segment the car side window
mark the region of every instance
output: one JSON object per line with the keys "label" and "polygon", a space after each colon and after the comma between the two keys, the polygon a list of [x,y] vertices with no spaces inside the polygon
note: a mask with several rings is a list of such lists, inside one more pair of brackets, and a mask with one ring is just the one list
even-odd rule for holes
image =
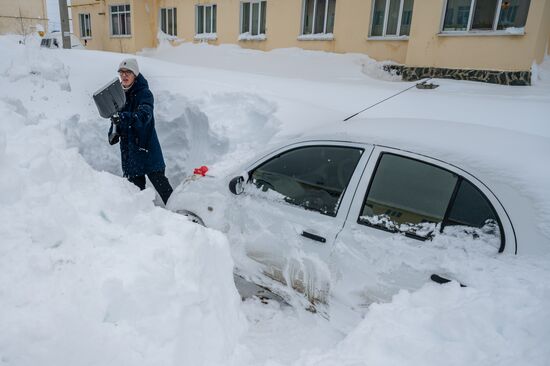
{"label": "car side window", "polygon": [[272,190],[281,194],[286,202],[331,216],[336,216],[340,200],[363,153],[363,149],[351,147],[331,146],[309,146],[288,151],[276,156],[255,169],[251,174],[251,182],[264,191]]}
{"label": "car side window", "polygon": [[438,230],[443,231],[444,227],[455,226],[481,229],[485,232],[500,237],[498,219],[493,207],[485,196],[471,183],[462,177],[450,171],[434,165],[410,158],[384,152],[380,157],[368,190],[358,222],[370,226],[393,232],[400,232],[415,238],[424,239],[431,237]]}

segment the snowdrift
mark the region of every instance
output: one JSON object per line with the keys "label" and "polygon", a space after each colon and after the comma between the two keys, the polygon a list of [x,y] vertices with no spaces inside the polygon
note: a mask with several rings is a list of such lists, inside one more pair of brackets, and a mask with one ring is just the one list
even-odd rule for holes
{"label": "snowdrift", "polygon": [[[185,218],[153,205],[153,190],[140,191],[125,180],[108,173],[95,170],[87,163],[77,148],[72,148],[76,135],[82,136],[96,129],[97,134],[78,141],[81,151],[97,154],[96,149],[105,138],[97,139],[102,121],[94,116],[83,96],[75,100],[70,78],[71,69],[54,55],[32,47],[10,47],[11,55],[8,62],[4,57],[1,67],[0,131],[0,269],[1,316],[0,355],[3,363],[13,365],[83,365],[148,365],[171,364],[218,365],[231,362],[239,338],[246,328],[246,321],[240,308],[240,298],[233,282],[233,265],[227,240],[222,234],[190,223]],[[83,117],[64,118],[78,109]],[[9,47],[2,38],[2,48]]]}
{"label": "snowdrift", "polygon": [[[336,307],[328,320],[302,310],[253,300],[242,303],[233,283],[231,245],[224,234],[189,223],[186,219],[154,205],[154,190],[141,191],[120,177],[118,148],[107,145],[108,122],[99,118],[90,95],[114,75],[122,54],[89,51],[41,50],[35,41],[20,46],[14,37],[0,37],[0,48],[7,57],[0,58],[0,327],[0,361],[7,365],[320,365],[534,365],[547,366],[550,352],[546,345],[550,335],[550,257],[474,256],[463,250],[441,259],[451,263],[460,263],[476,285],[461,289],[455,282],[444,286],[428,283],[419,290],[399,292],[390,303],[375,303],[367,309],[363,319],[341,319],[347,315]],[[404,84],[373,79],[365,75],[358,57],[286,50],[252,56],[271,64],[248,75],[239,64],[251,52],[227,47],[188,46],[151,52],[146,55],[192,65],[181,65],[152,58],[139,58],[140,65],[154,92],[157,127],[168,165],[168,174],[175,186],[198,165],[208,164],[220,174],[272,141],[291,138],[296,132],[345,117],[404,88]],[[538,83],[532,88],[513,88],[443,80],[436,93],[414,91],[364,115],[445,119],[502,126],[527,133],[550,137],[547,121],[550,99],[545,65],[540,66]],[[225,53],[226,68],[213,62],[208,69],[191,64],[202,60],[204,52]],[[319,59],[321,65],[302,77],[300,72]],[[460,114],[448,112],[450,101],[460,108]],[[284,73],[292,62],[302,63],[289,74]],[[182,49],[189,57],[179,57]]]}

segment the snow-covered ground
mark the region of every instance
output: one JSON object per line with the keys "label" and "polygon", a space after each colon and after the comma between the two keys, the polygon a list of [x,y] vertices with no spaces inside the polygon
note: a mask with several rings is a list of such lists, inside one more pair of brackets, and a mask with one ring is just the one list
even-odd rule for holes
{"label": "snow-covered ground", "polygon": [[[120,177],[118,148],[107,145],[108,121],[100,118],[90,95],[114,77],[123,54],[88,51],[42,50],[31,40],[20,46],[15,37],[0,37],[0,218],[0,362],[6,365],[288,365],[550,365],[550,254],[537,256],[484,256],[461,259],[479,279],[477,287],[460,288],[455,282],[444,286],[429,284],[414,292],[402,291],[388,303],[372,304],[364,318],[348,328],[338,327],[333,321],[289,305],[251,299],[241,302],[232,278],[231,242],[221,233],[195,225],[153,204],[155,195],[151,188],[142,192]],[[271,142],[290,138],[302,130],[337,121],[413,85],[398,81],[380,71],[380,65],[360,54],[343,55],[288,49],[265,53],[228,46],[184,45],[173,49],[164,44],[156,50],[145,50],[138,62],[154,93],[157,129],[168,165],[167,172],[174,186],[202,164],[221,174]],[[368,110],[361,116],[426,118],[501,127],[550,139],[550,61],[538,66],[533,87],[512,87],[446,80],[434,80],[441,87],[431,90],[412,89]]]}

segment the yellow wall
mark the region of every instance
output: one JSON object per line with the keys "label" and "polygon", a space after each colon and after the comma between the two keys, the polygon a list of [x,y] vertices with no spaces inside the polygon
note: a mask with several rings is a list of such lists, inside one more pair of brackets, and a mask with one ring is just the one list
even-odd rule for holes
{"label": "yellow wall", "polygon": [[193,41],[195,23],[194,6],[194,2],[190,1],[170,0],[159,0],[159,8],[170,8],[177,7],[177,37],[185,41],[189,42]]}
{"label": "yellow wall", "polygon": [[149,48],[154,47],[156,43],[158,24],[158,19],[159,9],[157,6],[158,1],[150,0],[134,0],[132,6],[134,10],[132,13],[132,33],[134,37],[134,52],[138,51],[144,48]]}
{"label": "yellow wall", "polygon": [[0,34],[6,34],[11,33],[15,34],[26,35],[37,31],[37,25],[41,25],[47,33],[47,22],[48,24],[46,4],[45,0],[0,0]]}
{"label": "yellow wall", "polygon": [[[264,41],[240,41],[239,44],[244,47],[251,48],[259,48],[254,45],[260,46],[264,50],[271,50],[276,48],[295,47],[311,50],[335,51],[335,41],[299,41],[298,37],[301,33],[302,0],[291,0],[267,1],[266,25],[266,35],[267,39]],[[237,5],[237,9],[236,28],[238,33],[240,27],[239,20],[240,5]]]}
{"label": "yellow wall", "polygon": [[[452,36],[440,35],[441,20],[445,0],[417,0],[414,4],[412,26],[405,65],[409,66],[472,69],[484,69],[510,71],[518,71],[529,70],[534,60],[542,58],[537,55],[537,48],[543,43],[543,29],[550,24],[550,18],[548,14],[548,0],[531,0],[531,3],[524,35],[470,35]],[[541,53],[544,54],[544,47],[540,47]]]}
{"label": "yellow wall", "polygon": [[[242,41],[238,43],[242,46],[249,48],[255,48],[255,44],[261,45],[262,49],[269,50],[276,48],[291,47],[300,47],[306,49],[314,49],[331,50],[331,41],[298,41],[297,38],[300,34],[302,5],[302,1],[284,0],[267,2],[266,23],[266,31],[267,41]],[[236,19],[237,29],[239,29],[239,18]],[[240,12],[239,7],[236,12]]]}
{"label": "yellow wall", "polygon": [[[73,18],[75,33],[79,34],[78,13],[85,9],[92,14],[92,39],[88,41],[88,48],[132,53],[156,44],[160,8],[177,7],[177,18],[178,38],[187,42],[199,42],[195,37],[195,5],[200,4],[217,4],[217,39],[207,42],[216,45],[228,43],[238,44],[242,47],[268,51],[276,48],[295,47],[312,50],[364,53],[377,60],[391,60],[408,66],[517,71],[529,69],[533,61],[542,62],[550,36],[550,0],[532,0],[524,35],[441,35],[440,30],[445,0],[415,0],[409,39],[374,39],[368,37],[370,26],[373,0],[337,0],[333,41],[299,41],[303,0],[267,0],[266,41],[238,41],[240,25],[240,0],[72,0]],[[132,37],[111,37],[109,26],[109,5],[126,3],[132,6]],[[79,8],[78,4],[98,4]]]}
{"label": "yellow wall", "polygon": [[545,50],[550,54],[550,1],[546,1],[543,8],[539,15],[541,19],[540,22],[540,29],[536,29],[538,35],[535,43],[534,47],[536,62],[540,64],[544,60]]}
{"label": "yellow wall", "polygon": [[334,40],[328,41],[313,41],[297,40],[301,32],[302,0],[267,0],[266,31],[267,39],[263,41],[239,41],[240,19],[240,0],[220,0],[216,1],[200,0],[159,0],[159,7],[178,7],[178,37],[188,41],[194,41],[195,31],[195,4],[216,4],[218,9],[217,14],[217,40],[207,41],[211,44],[235,43],[242,47],[267,51],[278,48],[295,47],[311,50],[318,50],[334,52],[350,52],[367,53],[372,57],[379,60],[394,60],[400,62],[405,62],[407,41],[371,41],[367,40],[370,23],[371,0],[340,0],[336,2],[336,18],[334,32]]}
{"label": "yellow wall", "polygon": [[408,40],[374,40],[368,38],[371,21],[371,14],[373,1],[369,0],[344,0],[336,3],[336,16],[334,33],[335,35],[333,50],[340,53],[349,52],[366,53],[372,58],[379,61],[388,60],[392,60],[401,63],[405,62]]}
{"label": "yellow wall", "polygon": [[[132,0],[106,0],[103,13],[104,29],[106,36],[104,36],[104,49],[110,51],[126,53],[133,53],[136,51],[135,47],[136,11]],[[109,10],[111,5],[124,5],[129,3],[131,6],[131,28],[132,36],[112,36],[110,28],[110,14]]]}
{"label": "yellow wall", "polygon": [[[127,53],[133,53],[147,47],[154,47],[156,40],[156,35],[158,12],[158,0],[72,0],[71,7],[73,22],[73,28],[76,35],[80,37],[79,13],[90,13],[91,17],[92,37],[86,40],[86,48],[91,49]],[[128,3],[131,7],[131,36],[112,36],[110,26],[110,5],[123,5]]]}
{"label": "yellow wall", "polygon": [[[86,49],[99,50],[104,50],[104,41],[108,31],[104,29],[108,28],[108,24],[105,24],[106,16],[99,15],[100,13],[105,12],[105,8],[102,3],[98,2],[94,3],[92,1],[72,0],[70,9],[73,25],[73,31],[75,35],[81,39],[82,44],[86,44]],[[90,14],[91,20],[91,37],[87,39],[82,38],[80,32],[80,19],[79,14],[86,14],[86,13]],[[83,4],[95,4],[93,5],[81,5]]]}

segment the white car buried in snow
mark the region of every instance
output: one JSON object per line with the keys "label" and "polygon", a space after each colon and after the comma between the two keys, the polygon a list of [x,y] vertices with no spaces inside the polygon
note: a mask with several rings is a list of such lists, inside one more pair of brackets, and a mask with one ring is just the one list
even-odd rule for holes
{"label": "white car buried in snow", "polygon": [[266,286],[285,297],[292,293],[291,287],[306,295],[313,304],[340,302],[352,307],[388,300],[401,289],[416,289],[428,282],[454,280],[467,286],[475,285],[477,273],[472,260],[477,257],[546,251],[550,248],[548,219],[550,174],[538,164],[550,155],[550,145],[548,139],[508,130],[461,123],[399,119],[366,119],[334,124],[290,142],[283,143],[254,158],[234,174],[224,177],[207,177],[184,183],[176,189],[168,204],[169,209],[186,213],[204,225],[225,231],[232,242],[237,273],[262,286]]}
{"label": "white car buried in snow", "polygon": [[[41,41],[41,47],[53,49],[59,49],[63,48],[63,42],[61,32],[55,31],[56,32],[49,33],[44,36]],[[83,45],[78,37],[71,33],[70,36],[71,49],[85,49],[84,45]]]}

